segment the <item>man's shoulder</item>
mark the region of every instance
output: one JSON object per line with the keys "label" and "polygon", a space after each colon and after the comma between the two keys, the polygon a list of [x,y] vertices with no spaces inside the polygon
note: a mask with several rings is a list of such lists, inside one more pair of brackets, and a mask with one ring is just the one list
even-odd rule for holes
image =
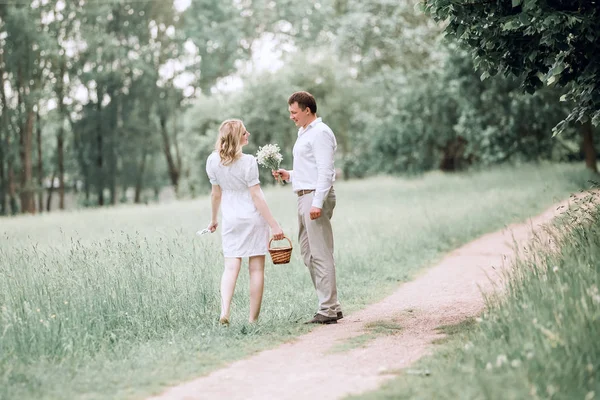
{"label": "man's shoulder", "polygon": [[331,134],[333,134],[333,132],[331,128],[324,122],[322,120],[318,122],[315,127],[316,128],[321,131],[327,132]]}

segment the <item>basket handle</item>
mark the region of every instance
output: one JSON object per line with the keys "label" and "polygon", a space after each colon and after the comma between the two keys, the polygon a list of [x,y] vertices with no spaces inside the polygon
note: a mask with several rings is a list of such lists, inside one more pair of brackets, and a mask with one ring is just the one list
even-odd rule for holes
{"label": "basket handle", "polygon": [[[293,248],[292,244],[290,240],[287,236],[284,235],[284,238],[281,240],[285,239],[289,242],[290,248]],[[274,239],[273,237],[272,237],[269,242],[268,247],[270,250],[271,248],[271,244]]]}

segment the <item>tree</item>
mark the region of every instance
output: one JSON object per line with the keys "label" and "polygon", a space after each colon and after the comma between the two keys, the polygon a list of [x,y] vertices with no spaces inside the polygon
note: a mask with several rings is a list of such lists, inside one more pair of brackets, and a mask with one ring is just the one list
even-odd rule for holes
{"label": "tree", "polygon": [[338,14],[336,18],[339,22],[336,32],[334,43],[335,48],[340,57],[349,61],[350,65],[355,66],[359,73],[371,76],[390,69],[402,74],[415,70],[421,70],[429,67],[436,52],[435,43],[439,40],[441,28],[434,23],[428,16],[414,11],[415,0],[392,1],[388,0],[346,0],[336,8]]}
{"label": "tree", "polygon": [[600,3],[586,0],[548,0],[540,1],[528,0],[496,1],[474,0],[423,0],[423,9],[439,21],[447,21],[446,34],[469,46],[474,57],[476,67],[485,71],[482,78],[499,73],[520,77],[521,86],[530,94],[547,85],[569,88],[561,99],[571,101],[574,105],[567,117],[555,127],[555,133],[563,132],[568,124],[577,121],[583,124],[583,133],[588,156],[587,165],[596,170],[595,153],[591,136],[591,123],[597,126],[600,122]]}
{"label": "tree", "polygon": [[[0,5],[0,20],[2,24],[2,41],[3,61],[0,67],[0,74],[2,74],[2,111],[8,115],[10,121],[4,121],[6,149],[11,152],[12,144],[18,143],[19,166],[20,176],[18,188],[21,211],[35,214],[35,195],[36,185],[33,179],[33,148],[34,124],[37,108],[45,85],[48,79],[49,60],[45,54],[49,41],[47,26],[42,21],[48,5]],[[13,200],[12,190],[13,170],[17,166],[13,157],[8,156],[8,185],[12,204]],[[12,96],[7,95],[7,87]]]}

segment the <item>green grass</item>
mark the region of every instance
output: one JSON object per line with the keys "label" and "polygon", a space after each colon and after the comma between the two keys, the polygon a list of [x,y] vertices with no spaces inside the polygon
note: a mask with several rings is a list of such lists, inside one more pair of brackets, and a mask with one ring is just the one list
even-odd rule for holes
{"label": "green grass", "polygon": [[381,320],[365,324],[365,332],[359,335],[351,337],[339,343],[337,343],[328,351],[331,353],[337,353],[349,351],[358,348],[365,347],[372,341],[379,337],[389,335],[395,335],[401,333],[402,327],[393,322]]}
{"label": "green grass", "polygon": [[443,338],[437,339],[433,342],[436,344],[443,344],[448,342],[453,339],[457,336],[466,332],[471,331],[477,322],[475,318],[469,318],[459,323],[454,325],[444,325],[437,328],[436,330],[440,333],[445,335]]}
{"label": "green grass", "polygon": [[570,212],[550,234],[558,243],[557,251],[549,251],[546,241],[540,240],[527,257],[520,258],[512,270],[506,294],[487,298],[488,309],[475,323],[469,321],[459,326],[444,328],[451,337],[435,354],[418,362],[415,368],[429,371],[429,376],[418,377],[401,372],[399,377],[375,392],[353,397],[351,399],[537,399],[592,400],[600,396],[600,207],[584,213],[582,209]]}
{"label": "green grass", "polygon": [[[194,233],[209,222],[209,199],[150,206],[127,206],[111,209],[6,218],[0,224],[0,399],[81,399],[141,398],[176,383],[204,374],[228,362],[288,340],[311,329],[297,322],[310,318],[318,303],[296,241],[290,265],[267,265],[265,293],[260,323],[255,327],[245,323],[248,312],[248,273],[242,273],[235,293],[231,326],[225,330],[217,324],[220,303],[218,290],[222,264],[219,234],[197,237]],[[382,178],[335,183],[339,201],[334,216],[339,295],[346,315],[384,297],[425,266],[431,265],[448,251],[490,231],[535,214],[587,184],[588,176],[579,165],[541,165],[499,169],[459,175],[431,174],[419,179]],[[268,202],[290,238],[296,238],[296,199],[288,186],[264,190]]]}

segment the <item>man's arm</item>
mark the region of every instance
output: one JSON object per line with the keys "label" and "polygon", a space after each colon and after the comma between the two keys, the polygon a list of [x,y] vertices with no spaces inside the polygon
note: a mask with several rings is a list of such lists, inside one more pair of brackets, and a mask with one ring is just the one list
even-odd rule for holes
{"label": "man's arm", "polygon": [[316,135],[313,145],[313,150],[316,160],[318,176],[317,180],[316,189],[312,204],[313,208],[322,208],[324,200],[333,184],[334,171],[334,156],[336,148],[336,143],[335,138],[332,132],[328,130],[324,130]]}
{"label": "man's arm", "polygon": [[275,178],[280,177],[283,179],[288,182],[292,182],[292,180],[293,170],[278,169],[277,171],[273,171],[272,174]]}

